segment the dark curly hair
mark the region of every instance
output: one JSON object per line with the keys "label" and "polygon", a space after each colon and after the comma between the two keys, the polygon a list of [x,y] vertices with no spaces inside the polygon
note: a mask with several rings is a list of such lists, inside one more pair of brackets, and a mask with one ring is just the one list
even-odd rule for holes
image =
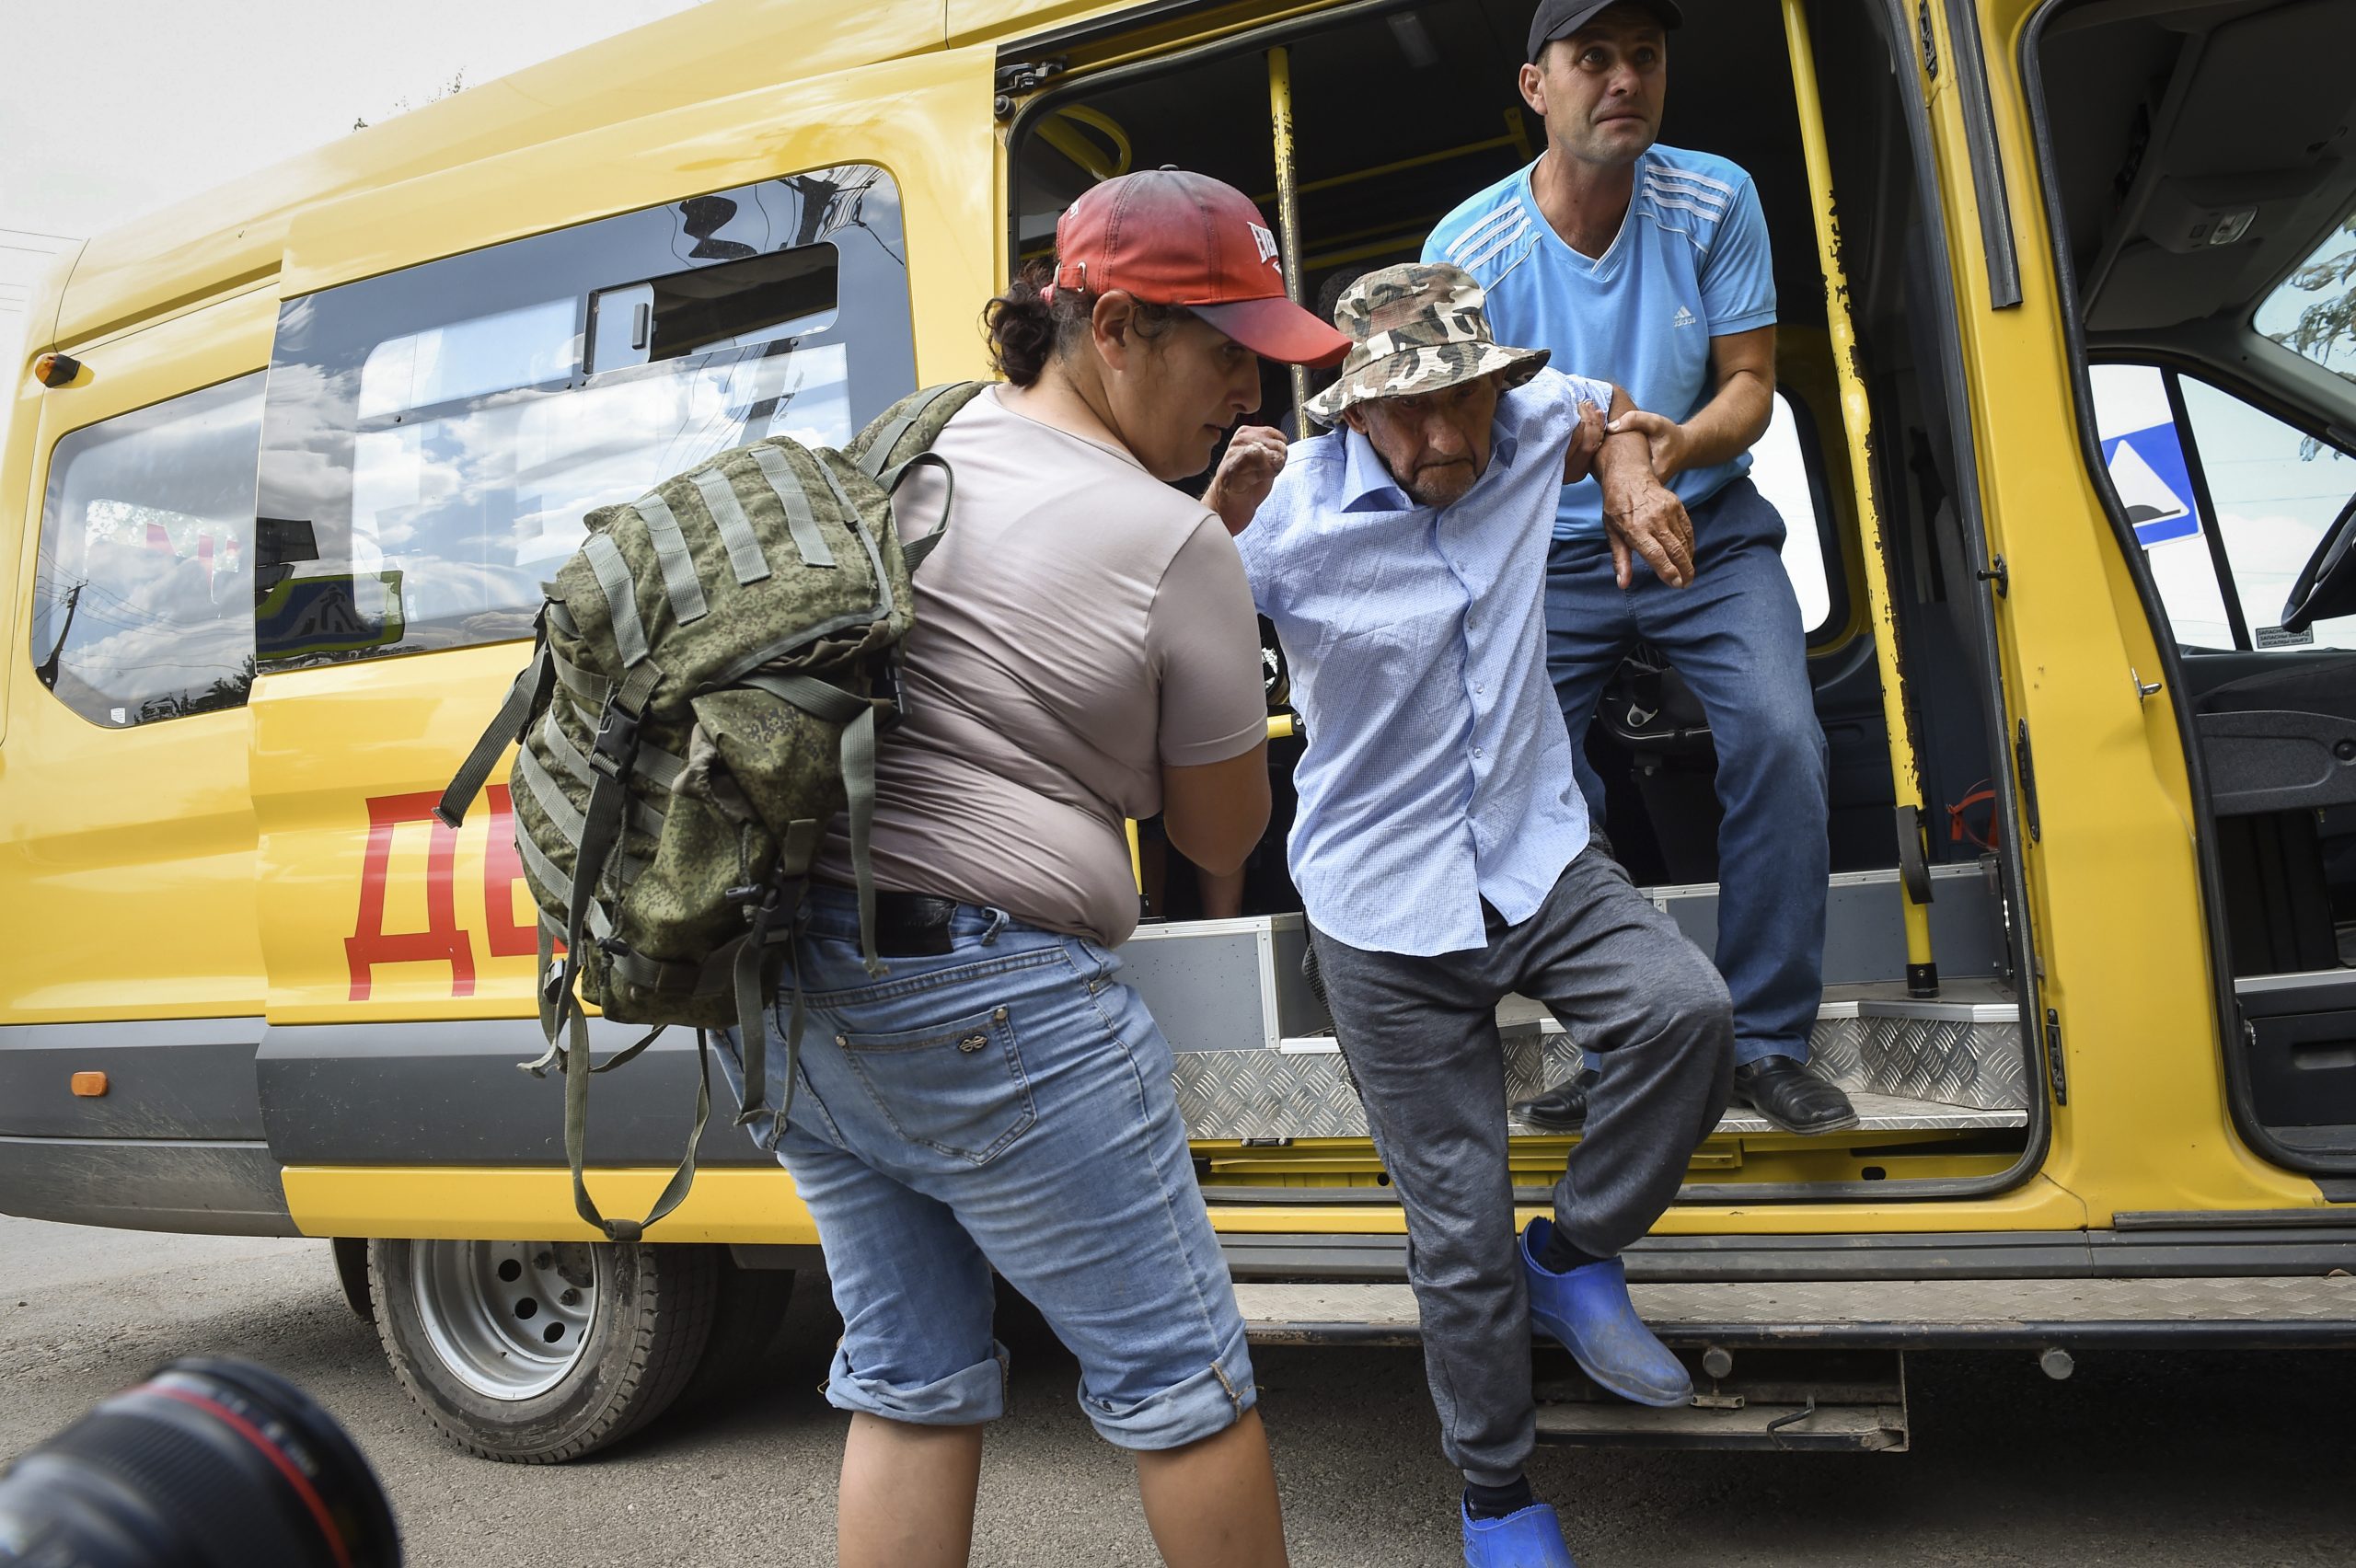
{"label": "dark curly hair", "polygon": [[[1045,295],[1056,274],[1053,262],[1035,259],[1024,264],[1011,285],[984,306],[983,325],[995,365],[1011,385],[1025,387],[1034,385],[1048,363],[1075,352],[1085,340],[1099,295],[1089,291],[1057,288],[1051,300]],[[1170,325],[1193,314],[1184,307],[1138,302],[1136,322],[1140,338],[1159,337]]]}

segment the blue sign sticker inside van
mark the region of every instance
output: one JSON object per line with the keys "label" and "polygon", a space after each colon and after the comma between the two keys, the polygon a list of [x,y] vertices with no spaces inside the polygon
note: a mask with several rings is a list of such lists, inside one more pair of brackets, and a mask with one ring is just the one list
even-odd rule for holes
{"label": "blue sign sticker inside van", "polygon": [[2134,528],[2138,543],[2146,547],[2199,534],[2200,523],[2191,503],[2192,490],[2178,433],[2173,422],[2164,422],[2103,441],[2101,453],[2112,484]]}

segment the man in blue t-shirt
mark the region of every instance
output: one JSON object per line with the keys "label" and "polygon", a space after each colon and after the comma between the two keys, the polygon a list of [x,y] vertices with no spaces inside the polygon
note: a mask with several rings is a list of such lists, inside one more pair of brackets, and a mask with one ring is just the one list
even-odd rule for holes
{"label": "man in blue t-shirt", "polygon": [[[1804,1070],[1819,1001],[1829,863],[1826,748],[1807,676],[1805,630],[1780,555],[1785,524],[1747,477],[1750,446],[1766,432],[1773,407],[1775,304],[1769,240],[1759,199],[1747,172],[1727,159],[1656,144],[1667,84],[1667,33],[1682,21],[1673,0],[1540,0],[1519,90],[1546,124],[1546,149],[1534,163],[1459,205],[1426,239],[1423,259],[1461,266],[1486,290],[1489,317],[1500,340],[1553,350],[1557,361],[1623,386],[1636,408],[1610,427],[1646,436],[1657,473],[1681,500],[1692,521],[1692,571],[1653,566],[1661,551],[1635,520],[1613,517],[1592,479],[1563,488],[1547,571],[1548,663],[1592,816],[1601,820],[1604,790],[1581,745],[1606,680],[1639,640],[1660,648],[1705,708],[1717,753],[1716,788],[1724,808],[1716,960],[1735,1004],[1738,1095],[1785,1130],[1817,1135],[1854,1125],[1857,1115],[1840,1088]],[[1584,1078],[1516,1109],[1541,1124],[1575,1126],[1585,1119]]]}

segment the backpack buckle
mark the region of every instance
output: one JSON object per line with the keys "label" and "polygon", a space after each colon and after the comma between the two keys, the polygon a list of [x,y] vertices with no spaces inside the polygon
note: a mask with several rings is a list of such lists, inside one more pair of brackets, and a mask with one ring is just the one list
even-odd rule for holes
{"label": "backpack buckle", "polygon": [[592,767],[610,778],[619,778],[628,772],[634,758],[640,723],[639,719],[624,710],[609,699],[600,716],[599,725],[587,760]]}
{"label": "backpack buckle", "polygon": [[876,717],[878,733],[887,732],[900,722],[904,715],[905,693],[898,659],[886,656],[875,672],[871,684],[871,698],[885,705]]}

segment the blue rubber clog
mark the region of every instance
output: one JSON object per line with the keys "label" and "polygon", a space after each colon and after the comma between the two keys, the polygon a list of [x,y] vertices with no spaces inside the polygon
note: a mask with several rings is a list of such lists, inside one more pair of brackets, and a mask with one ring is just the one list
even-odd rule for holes
{"label": "blue rubber clog", "polygon": [[1545,1504],[1532,1504],[1504,1517],[1474,1519],[1460,1503],[1465,1568],[1576,1568],[1554,1509]]}
{"label": "blue rubber clog", "polygon": [[1690,1373],[1638,1318],[1629,1296],[1623,1262],[1616,1256],[1559,1274],[1547,1271],[1538,1260],[1553,1236],[1553,1220],[1533,1218],[1519,1242],[1533,1324],[1564,1344],[1585,1373],[1605,1389],[1639,1404],[1666,1408],[1684,1405],[1693,1393]]}

